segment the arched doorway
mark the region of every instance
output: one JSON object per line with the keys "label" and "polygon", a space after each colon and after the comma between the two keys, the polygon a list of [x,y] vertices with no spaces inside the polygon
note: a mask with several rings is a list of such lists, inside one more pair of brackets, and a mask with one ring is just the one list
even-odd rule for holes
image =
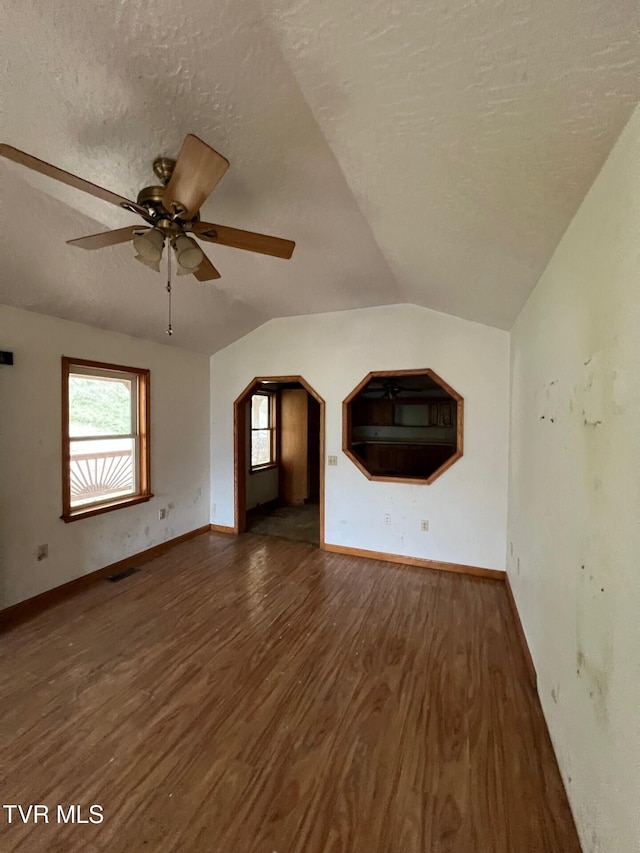
{"label": "arched doorway", "polygon": [[[238,534],[247,530],[247,514],[248,492],[255,491],[258,481],[277,480],[279,501],[304,503],[307,495],[317,493],[319,505],[319,546],[324,545],[324,464],[325,442],[325,401],[302,376],[256,376],[234,401],[234,529]],[[304,443],[304,428],[296,430],[297,436],[288,429],[283,433],[283,414],[288,423],[300,419],[294,414],[304,412],[303,397],[308,401],[307,434],[315,436],[308,442],[306,450],[302,451],[300,445]],[[296,468],[293,457],[305,453],[308,460],[306,477],[303,469]],[[252,482],[248,491],[248,479]]]}

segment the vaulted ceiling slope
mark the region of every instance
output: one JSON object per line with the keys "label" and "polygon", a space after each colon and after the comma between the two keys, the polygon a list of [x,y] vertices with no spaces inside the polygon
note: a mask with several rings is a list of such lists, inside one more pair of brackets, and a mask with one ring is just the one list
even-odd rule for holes
{"label": "vaulted ceiling slope", "polygon": [[[638,0],[607,3],[596,0],[406,0],[394,3],[387,0],[251,0],[211,3],[206,0],[104,0],[89,4],[81,0],[26,0],[18,5],[3,1],[3,90],[0,139],[132,199],[152,180],[151,163],[159,155],[175,156],[186,132],[195,132],[231,160],[231,168],[202,210],[203,219],[293,239],[298,245],[290,262],[209,244],[206,249],[223,278],[204,284],[183,276],[174,288],[174,344],[211,354],[272,317],[407,302],[509,329],[640,96],[640,41]],[[2,264],[0,302],[164,342],[166,304],[163,277],[134,262],[130,243],[89,253],[66,245],[65,240],[138,222],[135,216],[2,161]]]}

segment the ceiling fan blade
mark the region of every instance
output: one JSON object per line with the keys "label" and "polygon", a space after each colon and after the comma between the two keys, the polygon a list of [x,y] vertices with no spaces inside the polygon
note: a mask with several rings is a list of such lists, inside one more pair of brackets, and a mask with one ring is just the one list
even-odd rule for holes
{"label": "ceiling fan blade", "polygon": [[134,236],[144,230],[136,226],[129,226],[124,228],[100,233],[81,238],[65,241],[70,245],[76,246],[88,250],[93,250],[133,240]]}
{"label": "ceiling fan blade", "polygon": [[170,180],[164,192],[164,207],[171,212],[173,204],[180,205],[191,216],[195,215],[229,168],[229,161],[193,134],[188,134],[184,140]]}
{"label": "ceiling fan blade", "polygon": [[207,281],[221,278],[219,273],[205,254],[203,260],[197,270],[192,274],[200,281]]}
{"label": "ceiling fan blade", "polygon": [[145,215],[149,214],[147,210],[136,203],[37,158],[12,146],[2,143],[0,147],[0,155],[21,165],[73,187],[115,205]]}
{"label": "ceiling fan blade", "polygon": [[295,242],[288,240],[211,223],[198,222],[191,225],[191,230],[200,239],[236,248],[287,259],[291,258],[295,246]]}

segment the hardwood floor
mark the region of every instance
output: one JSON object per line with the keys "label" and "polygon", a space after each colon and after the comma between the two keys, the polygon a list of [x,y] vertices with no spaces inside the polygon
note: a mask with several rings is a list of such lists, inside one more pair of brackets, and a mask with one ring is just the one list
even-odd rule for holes
{"label": "hardwood floor", "polygon": [[[310,545],[248,534],[238,538],[204,533],[145,565],[141,572],[115,585],[102,581],[27,622],[13,626],[0,637],[1,803],[48,805],[50,823],[7,824],[6,810],[0,811],[0,847],[2,851],[212,853],[573,853],[580,848],[537,698],[529,682],[503,583],[323,553]],[[102,824],[56,825],[56,805],[80,804],[86,821],[90,804],[103,805]]]}

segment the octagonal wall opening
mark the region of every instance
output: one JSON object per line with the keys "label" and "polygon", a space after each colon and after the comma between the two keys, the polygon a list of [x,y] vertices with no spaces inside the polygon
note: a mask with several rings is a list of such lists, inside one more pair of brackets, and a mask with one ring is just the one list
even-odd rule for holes
{"label": "octagonal wall opening", "polygon": [[430,369],[370,372],[356,387],[343,402],[343,451],[367,478],[372,480],[431,484],[463,455],[463,397]]}

